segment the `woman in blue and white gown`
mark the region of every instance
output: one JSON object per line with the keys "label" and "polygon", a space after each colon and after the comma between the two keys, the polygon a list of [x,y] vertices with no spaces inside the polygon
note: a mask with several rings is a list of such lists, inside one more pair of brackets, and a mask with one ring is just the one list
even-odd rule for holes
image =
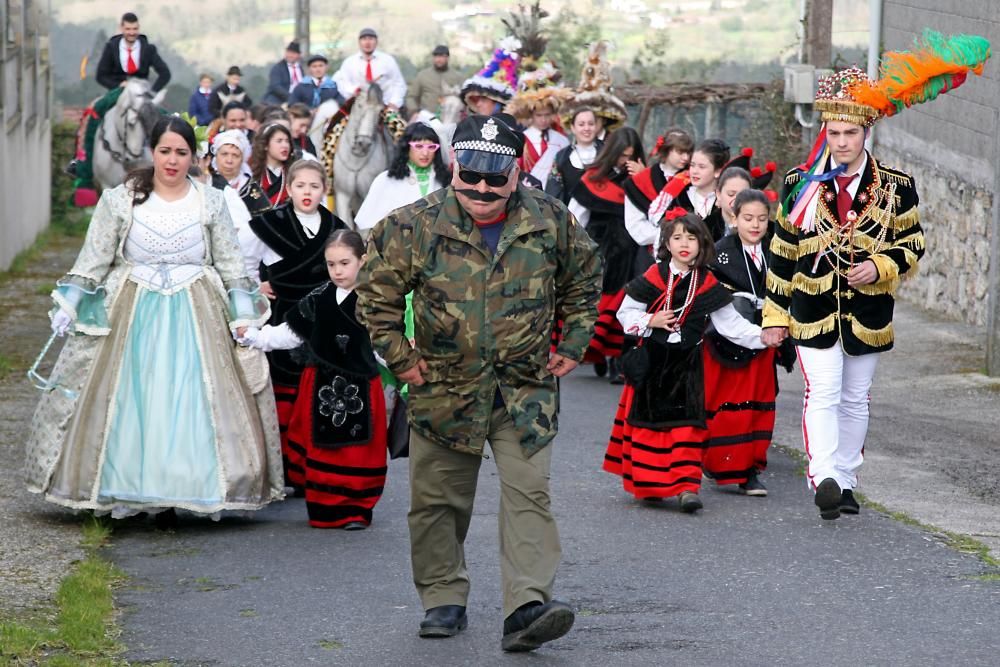
{"label": "woman in blue and white gown", "polygon": [[164,117],[152,131],[153,167],[132,174],[125,184],[102,193],[79,257],[70,272],[57,283],[52,327],[58,333],[72,332],[54,367],[50,384],[33,417],[26,456],[29,491],[43,493],[46,500],[66,507],[111,512],[113,516],[178,509],[212,516],[224,510],[254,510],[282,497],[281,457],[274,401],[265,366],[250,350],[238,350],[231,334],[267,322],[267,303],[246,271],[223,194],[186,176],[196,149],[194,132],[180,117]]}

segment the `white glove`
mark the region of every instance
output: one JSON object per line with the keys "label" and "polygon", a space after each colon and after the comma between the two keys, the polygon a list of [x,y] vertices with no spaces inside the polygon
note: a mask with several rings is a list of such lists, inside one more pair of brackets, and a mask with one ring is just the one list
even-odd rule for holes
{"label": "white glove", "polygon": [[52,316],[51,323],[51,328],[54,333],[60,336],[62,336],[66,334],[73,322],[73,318],[64,310],[61,308]]}
{"label": "white glove", "polygon": [[260,333],[259,329],[255,327],[247,327],[242,337],[237,337],[234,332],[234,336],[239,344],[246,346],[251,347],[258,337]]}
{"label": "white glove", "polygon": [[290,328],[286,322],[278,326],[266,325],[261,329],[248,328],[244,336],[240,341],[244,345],[267,352],[278,350],[290,350],[302,345],[303,341]]}

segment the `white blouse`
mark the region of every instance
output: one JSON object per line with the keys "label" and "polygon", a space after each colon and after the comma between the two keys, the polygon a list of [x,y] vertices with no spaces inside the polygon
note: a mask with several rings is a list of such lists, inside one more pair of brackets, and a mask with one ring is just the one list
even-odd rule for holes
{"label": "white blouse", "polygon": [[[742,318],[731,303],[709,314],[711,321],[717,332],[737,345],[750,349],[762,349],[766,346],[761,341],[761,327]],[[617,313],[617,318],[622,325],[626,334],[642,337],[649,337],[654,330],[647,325],[654,314],[647,312],[649,305],[638,301],[627,295]],[[682,340],[679,332],[672,332],[668,338],[668,343],[678,343]],[[681,272],[671,263],[670,270],[677,277],[683,277],[688,271]]]}

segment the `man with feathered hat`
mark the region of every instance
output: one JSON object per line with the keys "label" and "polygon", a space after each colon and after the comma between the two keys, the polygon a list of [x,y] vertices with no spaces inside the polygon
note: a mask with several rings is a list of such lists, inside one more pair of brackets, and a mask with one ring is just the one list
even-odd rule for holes
{"label": "man with feathered hat", "polygon": [[525,147],[523,155],[519,160],[519,167],[522,172],[529,173],[540,181],[543,188],[557,153],[570,144],[569,139],[554,126],[561,108],[573,96],[571,91],[558,85],[561,74],[551,61],[545,60],[539,65],[535,61],[523,67],[518,84],[518,91],[504,109],[524,126]]}
{"label": "man with feathered hat", "polygon": [[764,343],[777,343],[789,335],[795,344],[806,387],[802,423],[808,463],[807,477],[822,519],[837,519],[841,513],[857,514],[860,508],[854,498],[869,419],[869,393],[880,354],[892,348],[894,295],[902,278],[914,273],[926,246],[918,215],[918,196],[911,176],[883,164],[864,148],[869,129],[876,121],[962,84],[969,70],[979,74],[989,54],[989,43],[981,37],[961,35],[947,38],[927,30],[914,52],[893,52],[884,54],[880,81],[872,81],[855,66],[820,80],[815,103],[824,125],[806,163],[786,174],[767,280],[768,293],[763,313]]}
{"label": "man with feathered hat", "polygon": [[501,111],[506,103],[513,97],[517,84],[518,50],[521,46],[520,41],[513,37],[507,37],[502,40],[489,61],[477,74],[463,82],[460,92],[460,97],[471,113],[489,116]]}

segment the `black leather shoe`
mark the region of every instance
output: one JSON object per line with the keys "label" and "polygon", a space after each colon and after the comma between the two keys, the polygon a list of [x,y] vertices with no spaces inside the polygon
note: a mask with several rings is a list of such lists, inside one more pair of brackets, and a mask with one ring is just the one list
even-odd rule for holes
{"label": "black leather shoe", "polygon": [[78,167],[79,161],[73,158],[64,168],[64,172],[68,175],[72,177],[77,177]]}
{"label": "black leather shoe", "polygon": [[748,476],[747,481],[739,485],[739,488],[748,496],[762,497],[767,496],[767,489],[760,480],[756,471],[754,469]]}
{"label": "black leather shoe", "polygon": [[467,627],[466,607],[458,605],[445,605],[432,608],[426,611],[424,620],[420,623],[419,636],[425,638],[443,638],[452,637],[456,635]]}
{"label": "black leather shoe", "polygon": [[852,490],[848,489],[842,490],[839,509],[841,513],[848,514],[852,514],[856,515],[860,513],[860,508],[859,504],[854,497]]}
{"label": "black leather shoe", "polygon": [[554,600],[548,603],[532,602],[521,606],[504,621],[502,643],[502,650],[510,652],[524,652],[538,649],[542,644],[564,636],[571,628],[575,618],[573,611],[567,604]]}
{"label": "black leather shoe", "polygon": [[608,371],[608,365],[606,361],[601,361],[593,364],[594,368],[595,375],[598,377],[605,377]]}
{"label": "black leather shoe", "polygon": [[820,515],[823,520],[833,520],[839,518],[841,512],[840,508],[842,493],[838,484],[833,478],[826,478],[817,487],[814,500],[815,505],[820,509]]}

